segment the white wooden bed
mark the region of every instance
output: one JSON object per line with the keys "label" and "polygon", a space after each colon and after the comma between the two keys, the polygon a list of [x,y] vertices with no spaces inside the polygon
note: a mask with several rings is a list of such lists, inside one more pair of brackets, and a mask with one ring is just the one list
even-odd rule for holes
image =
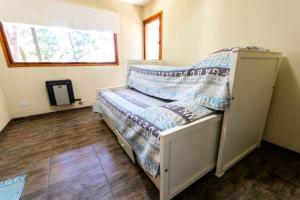
{"label": "white wooden bed", "polygon": [[[149,176],[160,191],[160,200],[167,200],[172,198],[207,173],[216,168],[216,176],[222,176],[224,172],[253,150],[260,146],[265,123],[274,86],[278,70],[281,54],[274,52],[244,51],[238,51],[234,53],[235,62],[231,68],[230,80],[231,106],[222,114],[214,114],[200,119],[189,124],[173,128],[160,133],[160,175],[155,179]],[[108,117],[102,116],[105,121],[115,134],[121,146],[125,150],[132,161],[136,163],[135,155],[130,146],[120,134]],[[153,62],[141,61],[128,61],[129,63],[140,64],[153,64]],[[101,90],[114,89],[112,88],[106,88]],[[162,61],[157,63],[161,65]]]}

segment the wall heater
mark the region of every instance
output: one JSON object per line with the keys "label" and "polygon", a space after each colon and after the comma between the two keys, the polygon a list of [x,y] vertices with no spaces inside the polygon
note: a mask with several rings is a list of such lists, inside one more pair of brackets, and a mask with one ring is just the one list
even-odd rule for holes
{"label": "wall heater", "polygon": [[49,99],[51,106],[55,106],[70,105],[74,103],[75,103],[74,93],[73,90],[72,81],[70,80],[56,80],[52,81],[46,81],[46,85],[48,93]]}

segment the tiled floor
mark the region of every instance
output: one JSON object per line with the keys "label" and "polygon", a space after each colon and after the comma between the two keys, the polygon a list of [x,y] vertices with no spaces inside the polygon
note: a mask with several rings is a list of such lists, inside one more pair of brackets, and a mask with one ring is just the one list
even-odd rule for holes
{"label": "tiled floor", "polygon": [[[93,199],[98,200],[105,199],[159,199],[158,191],[141,169],[133,164],[119,146],[113,134],[103,122],[99,120],[97,115],[93,113],[88,109],[64,112],[29,118],[13,122],[6,133],[0,140],[0,181],[20,175],[27,174],[26,185],[21,199],[39,200],[44,199],[85,199]],[[221,178],[217,178],[211,173],[205,176],[180,194],[175,199],[256,199],[300,199],[300,155],[269,144],[265,142],[262,147],[256,150],[239,163]]]}

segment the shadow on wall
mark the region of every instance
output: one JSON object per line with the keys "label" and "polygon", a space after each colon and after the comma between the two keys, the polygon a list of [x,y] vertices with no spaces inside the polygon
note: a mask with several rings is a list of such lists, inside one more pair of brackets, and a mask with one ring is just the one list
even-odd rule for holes
{"label": "shadow on wall", "polygon": [[296,74],[293,70],[293,68],[286,57],[282,58],[276,85],[271,104],[270,111],[265,131],[264,139],[271,142],[290,149],[296,151],[300,153],[300,93],[300,87],[297,78]]}

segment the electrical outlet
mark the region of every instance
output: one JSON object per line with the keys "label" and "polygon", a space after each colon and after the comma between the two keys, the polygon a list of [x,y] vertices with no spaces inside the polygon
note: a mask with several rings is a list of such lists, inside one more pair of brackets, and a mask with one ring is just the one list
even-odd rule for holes
{"label": "electrical outlet", "polygon": [[21,101],[20,100],[19,105],[23,107],[28,106],[29,106],[29,101]]}

